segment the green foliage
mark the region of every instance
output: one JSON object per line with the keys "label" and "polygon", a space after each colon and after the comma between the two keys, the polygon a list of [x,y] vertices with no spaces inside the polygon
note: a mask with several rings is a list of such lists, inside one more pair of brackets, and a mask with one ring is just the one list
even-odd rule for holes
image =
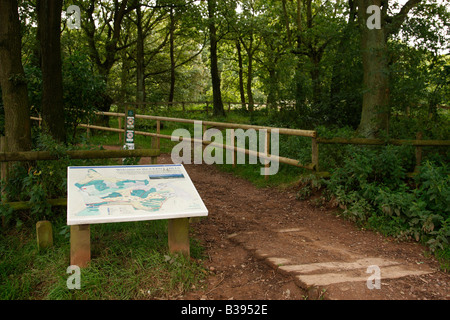
{"label": "green foliage", "polygon": [[106,90],[106,85],[101,76],[93,72],[93,66],[89,61],[87,56],[79,52],[75,52],[63,60],[63,76],[64,98],[66,123],[72,134],[72,138],[75,139],[76,129],[79,123],[85,123],[94,118],[94,111],[97,111],[99,104],[103,101]]}
{"label": "green foliage", "polygon": [[384,234],[404,239],[414,239],[427,244],[432,251],[448,249],[450,233],[449,225],[450,213],[450,195],[449,172],[447,165],[440,163],[425,162],[420,168],[419,172],[412,181],[405,175],[408,164],[404,148],[389,146],[379,151],[368,148],[354,148],[354,155],[345,161],[344,166],[335,170],[326,184],[329,192],[334,196],[339,204],[343,209],[343,216],[364,226],[378,230]]}
{"label": "green foliage", "polygon": [[[61,213],[61,208],[52,208],[48,202],[49,199],[65,198],[67,194],[67,167],[75,165],[102,165],[114,163],[110,160],[75,160],[69,159],[66,155],[66,151],[75,149],[74,147],[61,144],[56,142],[49,136],[44,134],[39,134],[34,142],[34,151],[48,151],[52,154],[57,156],[59,160],[43,161],[36,161],[25,165],[18,163],[10,168],[7,182],[2,180],[2,188],[9,202],[22,201],[28,201],[32,204],[29,216],[26,212],[14,215],[11,207],[7,204],[0,204],[0,216],[4,216],[7,222],[13,221],[20,224],[23,219],[30,219],[34,221],[53,218]],[[124,160],[129,164],[136,164],[136,159],[128,159]],[[93,149],[94,147],[86,146],[84,147],[77,147],[77,149]]]}

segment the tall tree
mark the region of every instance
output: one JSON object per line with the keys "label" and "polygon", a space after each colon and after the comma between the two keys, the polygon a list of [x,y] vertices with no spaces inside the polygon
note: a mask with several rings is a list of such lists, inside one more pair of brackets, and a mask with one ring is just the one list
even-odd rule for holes
{"label": "tall tree", "polygon": [[42,92],[42,109],[43,127],[56,141],[65,142],[66,138],[66,130],[64,112],[62,74],[61,45],[60,37],[61,31],[61,21],[62,1],[42,0],[37,0],[36,4],[38,20],[38,38],[40,43],[41,57],[41,65],[43,85]]}
{"label": "tall tree", "polygon": [[0,0],[0,82],[4,107],[5,119],[5,134],[7,138],[8,151],[27,151],[31,149],[31,137],[30,112],[28,102],[28,93],[24,71],[21,59],[21,34],[19,17],[18,12],[18,5],[16,0]]}
{"label": "tall tree", "polygon": [[[392,16],[388,14],[389,10],[389,1],[381,0],[358,0],[358,14],[360,25],[362,58],[364,77],[363,81],[364,89],[363,101],[361,119],[358,130],[362,134],[367,137],[375,137],[380,133],[388,129],[390,112],[389,101],[389,72],[387,42],[390,37],[399,32],[401,26],[410,10],[419,4],[423,0],[410,0],[405,3],[398,13]],[[368,19],[377,19],[378,12],[368,11],[370,6],[376,6],[374,8],[379,8],[379,26],[369,28]]]}
{"label": "tall tree", "polygon": [[[84,31],[87,37],[89,52],[91,59],[97,67],[106,84],[108,82],[110,72],[116,61],[119,51],[123,49],[129,45],[120,46],[120,40],[122,29],[122,24],[125,17],[130,11],[134,10],[134,3],[128,0],[118,1],[119,0],[112,1],[80,0],[76,3],[81,7],[82,15],[81,27]],[[103,101],[97,106],[100,111],[109,111],[113,99],[108,95],[103,95]],[[108,126],[109,117],[103,117],[99,120],[105,125]]]}
{"label": "tall tree", "polygon": [[216,116],[224,116],[225,113],[222,100],[221,87],[221,83],[218,65],[218,61],[217,46],[218,43],[216,26],[215,17],[217,6],[216,0],[207,0],[208,18],[209,19],[208,23],[210,42],[210,56],[211,74],[213,94],[213,114]]}

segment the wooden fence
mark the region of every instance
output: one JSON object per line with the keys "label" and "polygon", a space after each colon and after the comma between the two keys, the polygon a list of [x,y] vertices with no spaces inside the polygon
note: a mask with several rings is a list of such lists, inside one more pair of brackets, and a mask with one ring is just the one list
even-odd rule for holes
{"label": "wooden fence", "polygon": [[[277,130],[281,134],[311,138],[311,163],[302,164],[298,160],[285,157],[278,156],[278,162],[314,171],[326,177],[328,172],[319,172],[319,144],[345,144],[368,145],[410,145],[416,147],[416,166],[420,165],[422,154],[422,147],[430,146],[435,147],[450,147],[450,140],[422,140],[420,132],[414,140],[390,139],[386,140],[382,139],[347,138],[336,138],[328,139],[317,137],[317,132],[313,130],[308,130],[280,128],[241,124],[206,121],[201,121],[204,133],[208,127],[233,129],[265,129],[269,133],[266,137],[265,149],[269,151],[269,142],[267,138],[272,130]],[[172,139],[172,136],[161,134],[161,121],[180,123],[194,124],[199,120],[135,114],[135,118],[156,121],[156,132],[135,131],[136,135],[150,136],[155,138],[155,149],[119,150],[92,150],[66,151],[68,158],[77,159],[140,157],[151,157],[153,161],[160,153],[160,139]],[[50,160],[57,159],[57,156],[45,151],[33,152],[5,152],[5,137],[0,138],[0,151],[1,175],[2,180],[6,177],[6,162],[17,161]],[[201,139],[179,137],[180,141],[185,139],[193,143],[199,143],[232,150],[234,152],[241,152],[267,159],[273,156],[269,152],[263,153],[228,145],[221,144]],[[114,128],[85,124],[79,124],[83,128],[115,132],[119,133],[120,142],[126,130],[121,127],[126,113],[106,112],[96,112],[97,115],[119,117],[119,128]],[[25,209],[30,207],[27,202],[8,203],[15,209]],[[53,199],[48,202],[52,205],[66,205],[66,199]],[[31,117],[32,120],[42,121],[41,117]]]}
{"label": "wooden fence", "polygon": [[[136,135],[150,136],[156,138],[156,144],[155,146],[158,150],[160,146],[160,139],[167,139],[171,140],[173,136],[161,134],[161,121],[180,123],[193,124],[201,121],[203,128],[203,133],[209,127],[231,129],[241,129],[245,130],[250,129],[265,129],[270,134],[271,131],[276,129],[281,134],[295,136],[299,136],[311,138],[311,163],[301,163],[297,160],[281,156],[278,156],[278,162],[307,169],[312,171],[319,172],[319,144],[343,144],[366,145],[410,145],[416,147],[416,166],[420,165],[422,154],[422,147],[446,147],[450,146],[450,140],[423,140],[420,132],[414,140],[399,139],[390,139],[346,138],[333,138],[329,139],[318,137],[316,130],[308,130],[281,128],[262,126],[242,124],[218,122],[158,116],[135,114],[135,118],[140,119],[156,121],[156,132],[135,131]],[[92,129],[115,132],[119,133],[119,139],[120,143],[125,130],[121,127],[126,113],[112,112],[95,112],[98,115],[114,117],[118,117],[119,127],[115,128],[105,127],[87,124],[78,125],[88,130]],[[241,152],[267,159],[273,156],[269,153],[261,153],[255,151],[217,143],[201,139],[185,138],[189,141],[222,148],[226,149],[230,149],[234,152]],[[34,120],[42,120],[38,117],[30,117]],[[269,146],[266,141],[266,150],[269,150]],[[328,173],[322,171],[322,175],[327,175]],[[184,139],[180,136],[180,140]]]}

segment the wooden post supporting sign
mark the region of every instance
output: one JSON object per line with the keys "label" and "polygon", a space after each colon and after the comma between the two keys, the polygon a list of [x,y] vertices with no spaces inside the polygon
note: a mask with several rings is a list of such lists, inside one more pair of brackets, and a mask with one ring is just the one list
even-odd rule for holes
{"label": "wooden post supporting sign", "polygon": [[81,268],[87,267],[91,259],[90,238],[90,225],[72,225],[70,228],[70,264],[75,265]]}
{"label": "wooden post supporting sign", "polygon": [[190,258],[189,228],[189,218],[180,218],[176,219],[168,219],[168,237],[169,253],[182,253],[185,257]]}

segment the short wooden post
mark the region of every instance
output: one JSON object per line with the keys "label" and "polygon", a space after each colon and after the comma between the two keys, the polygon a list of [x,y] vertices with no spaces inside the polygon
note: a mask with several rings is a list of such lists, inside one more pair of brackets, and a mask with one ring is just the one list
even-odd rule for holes
{"label": "short wooden post", "polygon": [[40,221],[36,223],[37,242],[38,250],[45,249],[53,246],[53,236],[52,225],[50,221]]}
{"label": "short wooden post", "polygon": [[176,219],[168,219],[168,237],[169,253],[182,253],[185,257],[190,258],[189,229],[189,218],[180,218]]}
{"label": "short wooden post", "polygon": [[70,229],[70,246],[71,244],[70,253],[70,264],[75,265],[81,268],[87,266],[91,259],[90,240],[90,225],[72,225]]}
{"label": "short wooden post", "polygon": [[235,148],[235,131],[234,129],[230,129],[230,137],[231,141],[230,142],[232,147],[231,152],[232,167],[235,168],[236,168],[236,152],[234,148]]}
{"label": "short wooden post", "polygon": [[[161,124],[160,120],[157,120],[156,127],[156,132],[159,136],[160,132]],[[158,135],[156,142],[158,143],[156,143],[156,147],[159,151],[160,147],[160,138]]]}
{"label": "short wooden post", "polygon": [[[121,129],[122,129],[122,117],[119,116],[118,119],[118,128]],[[119,132],[119,143],[122,144],[123,142],[123,133],[121,132]]]}
{"label": "short wooden post", "polygon": [[314,169],[317,173],[319,170],[319,147],[316,136],[315,138],[314,136],[312,139],[312,163],[314,167]]}
{"label": "short wooden post", "polygon": [[[152,137],[151,140],[151,148],[156,148],[157,143],[157,139],[156,137]],[[151,156],[151,164],[157,164],[157,161],[158,157],[156,156]],[[159,151],[159,148],[158,149]]]}
{"label": "short wooden post", "polygon": [[86,132],[86,138],[88,141],[91,135],[90,129],[89,124],[90,126],[90,120],[88,120],[87,123],[88,127],[87,125]]}
{"label": "short wooden post", "polygon": [[125,105],[124,112],[124,130],[123,134],[124,138],[124,143],[126,143],[127,139],[127,121],[128,111],[128,107],[129,106]]}
{"label": "short wooden post", "polygon": [[[270,138],[271,134],[269,130],[266,131],[265,148],[265,155],[267,156],[269,155],[270,145]],[[265,170],[265,180],[268,180],[269,176],[270,167],[270,163],[269,163],[268,159],[266,159]]]}

